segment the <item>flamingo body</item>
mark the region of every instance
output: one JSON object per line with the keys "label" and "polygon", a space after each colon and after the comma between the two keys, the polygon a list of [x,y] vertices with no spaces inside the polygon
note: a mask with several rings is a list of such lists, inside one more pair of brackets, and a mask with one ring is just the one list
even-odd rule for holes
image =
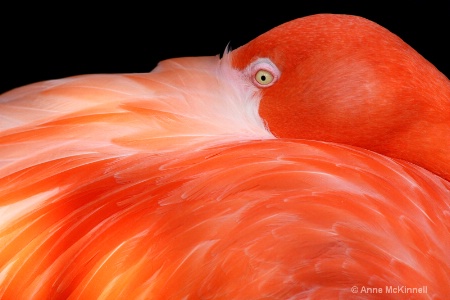
{"label": "flamingo body", "polygon": [[[303,130],[278,127],[274,113],[267,108],[277,90],[280,101],[293,99],[286,89],[290,74],[289,64],[280,64],[278,58],[290,53],[282,50],[279,57],[254,49],[269,35],[263,36],[221,58],[215,57],[181,58],[161,62],[155,70],[146,74],[86,75],[33,84],[4,93],[0,99],[0,247],[0,299],[328,299],[333,298],[396,299],[399,294],[353,293],[351,287],[368,287],[385,290],[386,286],[416,288],[426,287],[426,292],[407,294],[410,299],[444,299],[450,292],[450,183],[439,175],[448,171],[443,164],[438,169],[407,160],[408,154],[399,161],[372,147],[365,149],[338,139],[339,135],[330,135],[330,140],[298,135],[314,128],[305,126]],[[447,87],[443,77],[426,65],[435,89],[441,83],[445,94]],[[274,78],[273,84],[262,87],[251,77],[256,74],[263,74],[258,79]],[[303,18],[284,25],[305,28]],[[325,21],[339,17],[326,15],[315,17]],[[259,73],[261,65],[270,73]],[[287,120],[283,126],[292,126],[292,120]],[[351,17],[342,16],[343,24]],[[367,22],[355,17],[353,22]]]}

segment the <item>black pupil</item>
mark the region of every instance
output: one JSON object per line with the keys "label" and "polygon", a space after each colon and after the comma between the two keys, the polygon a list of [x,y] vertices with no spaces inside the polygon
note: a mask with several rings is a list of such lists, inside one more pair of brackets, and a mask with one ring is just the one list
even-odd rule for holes
{"label": "black pupil", "polygon": [[261,78],[262,81],[266,81],[266,76],[264,75],[262,75]]}

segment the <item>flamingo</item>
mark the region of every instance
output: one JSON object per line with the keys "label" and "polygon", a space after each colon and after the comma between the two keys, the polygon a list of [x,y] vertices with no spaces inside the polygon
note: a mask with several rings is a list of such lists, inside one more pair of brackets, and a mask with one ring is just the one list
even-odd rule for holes
{"label": "flamingo", "polygon": [[174,58],[163,61],[148,74],[89,74],[35,83],[6,92],[0,98],[0,299],[445,299],[450,293],[450,128],[450,83],[445,76],[397,36],[372,21],[353,15],[318,14],[292,20],[267,32],[233,51],[227,49],[223,56]]}

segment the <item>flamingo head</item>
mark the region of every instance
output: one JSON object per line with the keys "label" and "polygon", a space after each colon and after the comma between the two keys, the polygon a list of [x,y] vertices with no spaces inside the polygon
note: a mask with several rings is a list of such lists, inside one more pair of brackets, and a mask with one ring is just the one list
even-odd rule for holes
{"label": "flamingo head", "polygon": [[[450,179],[450,158],[448,150],[450,146],[450,85],[448,79],[430,63],[397,36],[381,26],[364,18],[350,15],[319,14],[297,19],[281,25],[265,33],[231,53],[233,67],[248,75],[260,94],[259,113],[272,133],[279,138],[300,138],[348,144],[361,147],[418,164]],[[447,135],[446,145],[442,145],[442,137]]]}

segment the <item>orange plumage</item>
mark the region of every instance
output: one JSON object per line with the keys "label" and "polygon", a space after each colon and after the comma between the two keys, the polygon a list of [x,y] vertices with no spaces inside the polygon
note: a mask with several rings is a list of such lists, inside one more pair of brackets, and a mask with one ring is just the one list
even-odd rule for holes
{"label": "orange plumage", "polygon": [[268,122],[270,130],[279,137],[301,138],[344,143],[370,149],[388,156],[403,159],[424,167],[450,180],[450,82],[443,74],[399,38],[380,26],[365,19],[352,16],[332,15],[325,14],[306,17],[282,25],[262,35],[250,43],[236,50],[234,65],[242,70],[257,57],[269,57],[283,73],[276,85],[263,91],[260,111],[262,118]]}
{"label": "orange plumage", "polygon": [[[215,57],[168,59],[148,74],[86,75],[33,84],[3,94],[0,99],[0,215],[0,298],[7,299],[328,299],[332,298],[397,299],[400,295],[412,299],[444,299],[450,292],[450,208],[450,188],[447,150],[433,153],[437,148],[412,128],[426,124],[429,140],[448,132],[449,81],[403,42],[375,24],[356,16],[317,15],[288,22],[221,58]],[[387,287],[416,288],[416,293],[388,293]],[[358,36],[344,34],[359,29],[368,46],[359,48]],[[407,86],[398,83],[408,71],[413,75]],[[365,293],[361,288],[382,289],[383,293]],[[442,116],[432,120],[428,115],[442,109]],[[416,110],[401,109],[401,104],[414,106]],[[376,58],[367,51],[378,50]],[[355,125],[369,117],[371,122]],[[421,112],[416,124],[409,124]]]}

